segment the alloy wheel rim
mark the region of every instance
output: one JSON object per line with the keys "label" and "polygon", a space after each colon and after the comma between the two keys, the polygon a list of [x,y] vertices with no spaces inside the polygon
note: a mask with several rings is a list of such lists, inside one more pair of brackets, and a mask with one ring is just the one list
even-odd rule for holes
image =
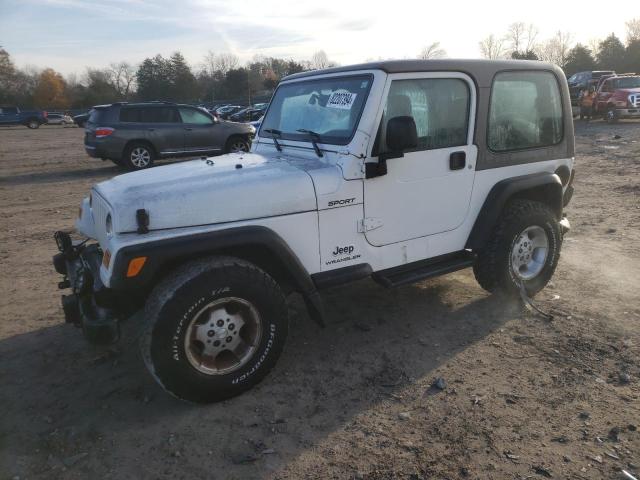
{"label": "alloy wheel rim", "polygon": [[246,364],[254,354],[258,347],[262,334],[262,323],[260,315],[254,305],[246,300],[235,297],[227,297],[213,301],[201,309],[192,319],[187,329],[184,341],[184,347],[189,364],[200,372],[209,375],[224,375],[237,370]]}
{"label": "alloy wheel rim", "polygon": [[131,161],[133,165],[139,168],[146,167],[150,162],[151,156],[148,150],[141,147],[137,147],[131,151]]}
{"label": "alloy wheel rim", "polygon": [[546,231],[541,226],[529,226],[522,231],[515,239],[512,246],[510,258],[512,270],[521,280],[530,280],[536,277],[543,269],[546,261],[549,249],[549,243]]}
{"label": "alloy wheel rim", "polygon": [[230,149],[232,153],[236,153],[247,152],[248,150],[246,144],[242,142],[237,142],[233,144],[232,143],[231,149]]}

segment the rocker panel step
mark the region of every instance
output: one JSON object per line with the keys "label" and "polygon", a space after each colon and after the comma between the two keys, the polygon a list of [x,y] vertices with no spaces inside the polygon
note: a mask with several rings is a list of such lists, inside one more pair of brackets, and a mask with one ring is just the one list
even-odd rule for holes
{"label": "rocker panel step", "polygon": [[472,266],[475,260],[475,255],[467,251],[460,251],[452,254],[448,254],[430,259],[416,262],[401,266],[379,271],[372,274],[372,278],[385,287],[390,288],[413,283],[426,279],[450,273]]}

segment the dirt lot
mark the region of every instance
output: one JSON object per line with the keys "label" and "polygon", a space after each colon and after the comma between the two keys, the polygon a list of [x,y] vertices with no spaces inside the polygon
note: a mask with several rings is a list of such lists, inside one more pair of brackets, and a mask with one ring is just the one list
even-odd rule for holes
{"label": "dirt lot", "polygon": [[[299,299],[291,301],[291,331],[286,349],[275,370],[260,386],[236,399],[208,406],[193,406],[168,397],[147,374],[136,348],[136,321],[128,322],[124,341],[112,349],[90,348],[77,329],[64,324],[50,256],[54,253],[53,230],[71,227],[80,201],[93,183],[117,174],[113,164],[88,159],[83,152],[81,129],[46,127],[33,131],[22,128],[0,129],[0,289],[0,478],[132,478],[427,479],[621,478],[621,468],[640,475],[640,228],[640,124],[627,121],[611,127],[599,121],[577,125],[577,192],[567,211],[572,224],[553,283],[536,298],[540,306],[556,315],[552,322],[530,313],[518,304],[507,305],[482,291],[469,271],[390,291],[368,280],[326,293],[329,327],[320,330],[307,316]],[[428,388],[438,376],[447,382],[443,392]]]}

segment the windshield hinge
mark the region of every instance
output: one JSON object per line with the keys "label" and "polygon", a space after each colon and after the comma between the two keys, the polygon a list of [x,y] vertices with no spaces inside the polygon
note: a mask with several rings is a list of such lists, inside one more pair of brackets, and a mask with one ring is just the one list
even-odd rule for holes
{"label": "windshield hinge", "polygon": [[382,220],[379,218],[367,217],[358,221],[358,232],[362,233],[376,229],[382,226],[383,224]]}

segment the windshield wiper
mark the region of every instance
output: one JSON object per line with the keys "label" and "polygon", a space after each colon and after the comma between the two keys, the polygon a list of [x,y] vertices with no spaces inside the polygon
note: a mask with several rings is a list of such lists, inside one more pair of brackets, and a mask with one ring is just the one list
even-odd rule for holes
{"label": "windshield wiper", "polygon": [[275,136],[276,135],[280,136],[283,134],[280,130],[272,128],[271,128],[263,130],[267,133],[273,134],[272,135],[272,139],[277,150],[277,151],[282,152],[282,147],[277,140]]}
{"label": "windshield wiper", "polygon": [[318,145],[317,141],[321,140],[320,139],[320,135],[317,133],[313,131],[306,129],[297,129],[297,131],[303,133],[307,133],[309,136],[311,142],[318,157],[323,157],[323,154]]}

